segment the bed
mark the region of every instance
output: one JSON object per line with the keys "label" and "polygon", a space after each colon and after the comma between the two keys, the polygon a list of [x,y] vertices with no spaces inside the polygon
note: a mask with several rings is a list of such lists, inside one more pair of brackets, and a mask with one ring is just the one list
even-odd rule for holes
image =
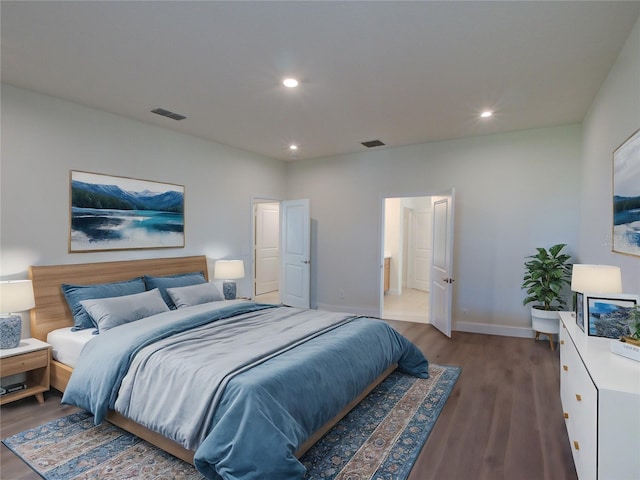
{"label": "bed", "polygon": [[[63,400],[91,411],[99,422],[104,418],[197,467],[207,478],[301,478],[305,469],[297,459],[396,367],[417,376],[428,377],[428,364],[421,351],[380,320],[242,301],[205,303],[160,313],[110,330],[81,341],[71,361],[55,348],[51,368],[51,385],[64,393]],[[36,306],[31,313],[31,335],[45,341],[49,335],[74,326],[74,320],[60,285],[66,284],[87,285],[124,281],[142,275],[163,276],[201,272],[208,281],[206,256],[185,257],[52,266],[31,266],[29,273],[33,283]],[[195,360],[197,367],[184,370],[187,359],[195,351],[206,353],[208,360]],[[238,356],[238,365],[226,367],[227,359]],[[181,386],[172,386],[171,380],[191,382]],[[209,364],[221,369],[214,373]]]}

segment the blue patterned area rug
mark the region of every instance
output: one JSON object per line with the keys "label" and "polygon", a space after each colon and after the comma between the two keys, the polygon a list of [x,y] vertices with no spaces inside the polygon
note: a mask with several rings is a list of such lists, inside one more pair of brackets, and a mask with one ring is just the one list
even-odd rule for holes
{"label": "blue patterned area rug", "polygon": [[[388,478],[403,480],[407,478],[415,461],[455,384],[460,373],[460,367],[430,365],[430,379],[418,379],[395,371],[387,378],[304,455],[301,460],[307,469],[306,480],[323,479],[327,480]],[[3,443],[46,480],[131,479],[144,479],[153,480],[168,479],[199,480],[203,478],[193,467],[138,438],[106,422],[98,426],[93,425],[93,417],[84,411],[48,423],[5,439]]]}

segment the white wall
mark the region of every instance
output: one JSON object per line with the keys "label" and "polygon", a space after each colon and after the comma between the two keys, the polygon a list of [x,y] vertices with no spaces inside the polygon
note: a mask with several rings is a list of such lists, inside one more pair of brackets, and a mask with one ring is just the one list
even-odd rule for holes
{"label": "white wall", "polygon": [[583,151],[580,242],[578,251],[580,263],[595,263],[621,266],[623,278],[623,290],[627,293],[640,293],[640,257],[612,253],[612,161],[613,151],[640,127],[640,19],[636,24],[617,60],[607,77],[593,103],[583,124]]}
{"label": "white wall", "polygon": [[[505,333],[526,334],[530,323],[528,308],[522,306],[523,293],[521,289],[524,257],[535,252],[535,247],[563,242],[569,244],[569,253],[577,251],[578,232],[581,130],[579,124],[559,127],[385,149],[323,159],[295,162],[288,166],[288,190],[290,198],[311,198],[311,216],[317,224],[317,255],[311,281],[317,283],[317,302],[320,307],[378,314],[378,300],[382,197],[431,195],[452,187],[456,188],[454,294],[454,316],[460,329],[474,329],[467,324],[483,324],[486,331],[491,331]],[[345,290],[345,299],[339,298],[339,290]]]}
{"label": "white wall", "polygon": [[[285,164],[281,162],[75,104],[3,84],[2,97],[1,195],[0,274],[3,279],[26,278],[28,265],[75,263],[204,254],[211,258],[240,258],[244,260],[246,271],[250,272],[251,225],[252,217],[251,194],[259,194],[273,198],[285,198]],[[185,185],[185,248],[68,254],[69,216],[69,170],[79,170]],[[238,282],[238,295],[250,295],[250,277]]]}

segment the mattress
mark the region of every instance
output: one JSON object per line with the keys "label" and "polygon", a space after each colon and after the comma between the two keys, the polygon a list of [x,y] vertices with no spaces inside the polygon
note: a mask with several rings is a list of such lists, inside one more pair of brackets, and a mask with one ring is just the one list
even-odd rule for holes
{"label": "mattress", "polygon": [[76,363],[85,344],[90,340],[96,336],[92,334],[96,329],[86,329],[75,331],[71,331],[71,327],[67,327],[50,331],[47,336],[47,341],[52,347],[52,356],[54,360],[75,368]]}

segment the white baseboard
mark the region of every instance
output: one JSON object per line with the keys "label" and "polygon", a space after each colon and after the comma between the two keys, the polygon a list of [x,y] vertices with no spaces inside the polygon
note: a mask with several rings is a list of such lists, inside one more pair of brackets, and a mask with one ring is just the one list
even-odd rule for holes
{"label": "white baseboard", "polygon": [[535,336],[532,329],[528,327],[521,327],[489,324],[457,321],[459,322],[455,322],[454,330],[462,332],[487,334],[492,335],[505,336],[523,338],[534,338]]}

